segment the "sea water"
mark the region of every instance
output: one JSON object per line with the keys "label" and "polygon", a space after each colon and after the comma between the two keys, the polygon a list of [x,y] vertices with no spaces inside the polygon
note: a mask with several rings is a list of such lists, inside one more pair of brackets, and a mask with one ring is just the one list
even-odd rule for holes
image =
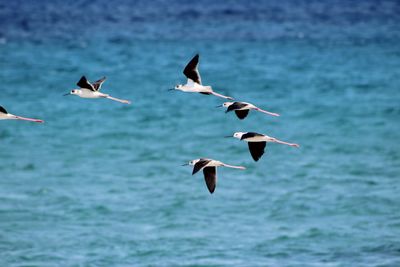
{"label": "sea water", "polygon": [[[180,1],[18,1],[0,2],[0,102],[10,113],[44,119],[44,124],[15,121],[0,121],[0,266],[393,266],[400,266],[400,29],[400,4],[396,1]],[[204,85],[212,85],[214,90],[282,115],[274,117],[252,111],[244,121],[217,107],[225,100],[211,96],[166,91],[173,86],[187,82],[181,71],[195,53],[200,53],[200,70]],[[257,162],[252,161],[246,142],[222,138],[237,131],[254,131],[302,145],[299,149],[277,144],[268,144],[265,155]],[[219,167],[217,188],[214,194],[209,194],[201,171],[192,177],[190,168],[180,165],[200,157],[213,158],[230,164],[247,166],[245,171]],[[82,99],[75,96],[61,96],[71,90],[83,74],[93,81],[107,75],[101,91],[133,101],[130,106],[104,99]]]}

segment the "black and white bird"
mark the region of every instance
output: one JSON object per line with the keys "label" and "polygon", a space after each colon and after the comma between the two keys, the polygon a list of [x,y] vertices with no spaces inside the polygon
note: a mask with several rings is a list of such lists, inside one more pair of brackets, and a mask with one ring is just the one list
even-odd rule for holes
{"label": "black and white bird", "polygon": [[272,137],[266,135],[253,132],[236,132],[231,136],[226,136],[228,137],[232,137],[248,142],[248,145],[250,153],[254,161],[258,161],[262,156],[264,154],[264,150],[267,142],[276,143],[282,144],[294,147],[299,147],[299,145],[298,144],[285,142]]}
{"label": "black and white bird", "polygon": [[8,113],[4,107],[0,106],[0,120],[22,120],[35,122],[39,123],[43,123],[44,121],[39,119],[35,119],[23,117],[15,115]]}
{"label": "black and white bird", "polygon": [[236,166],[223,163],[223,162],[211,159],[203,158],[199,158],[201,159],[196,159],[191,161],[187,164],[185,164],[182,166],[189,165],[194,166],[192,174],[193,175],[198,172],[198,171],[203,170],[205,181],[208,189],[211,194],[215,191],[217,180],[217,167],[222,167],[220,166],[244,170],[246,168],[242,166]]}
{"label": "black and white bird", "polygon": [[85,76],[82,76],[80,80],[78,81],[77,86],[79,86],[79,89],[74,89],[72,90],[68,93],[63,96],[71,95],[75,95],[78,96],[82,98],[106,98],[111,100],[120,102],[126,104],[130,104],[131,102],[127,100],[119,99],[111,96],[107,94],[101,93],[100,90],[102,85],[106,79],[106,77],[104,77],[100,79],[93,83],[90,83]]}
{"label": "black and white bird", "polygon": [[196,54],[186,66],[184,69],[183,73],[188,79],[186,84],[184,85],[177,85],[172,89],[169,90],[180,90],[178,91],[188,92],[199,93],[207,95],[212,95],[223,98],[233,100],[233,98],[228,96],[227,96],[214,92],[211,86],[206,86],[202,85],[200,74],[198,70],[199,58],[199,54]]}
{"label": "black and white bird", "polygon": [[280,116],[279,114],[270,112],[262,109],[250,103],[244,102],[240,102],[236,101],[238,102],[226,102],[221,105],[216,107],[226,107],[227,109],[225,112],[227,113],[231,111],[234,111],[239,119],[243,119],[246,118],[250,110],[254,110],[273,116]]}

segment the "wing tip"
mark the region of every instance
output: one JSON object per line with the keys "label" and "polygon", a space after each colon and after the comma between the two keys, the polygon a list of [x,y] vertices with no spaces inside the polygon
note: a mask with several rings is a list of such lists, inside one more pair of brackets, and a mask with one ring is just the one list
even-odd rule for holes
{"label": "wing tip", "polygon": [[78,80],[77,85],[80,86],[82,82],[83,83],[87,83],[88,81],[85,75],[82,75],[80,79]]}
{"label": "wing tip", "polygon": [[7,110],[2,106],[0,106],[0,112],[3,112],[4,114],[8,114]]}

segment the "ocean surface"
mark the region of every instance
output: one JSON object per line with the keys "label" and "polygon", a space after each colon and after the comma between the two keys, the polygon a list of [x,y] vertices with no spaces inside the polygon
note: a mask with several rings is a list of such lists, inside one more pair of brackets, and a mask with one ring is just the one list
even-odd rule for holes
{"label": "ocean surface", "polygon": [[[93,266],[310,266],[342,267],[400,266],[400,3],[396,1],[193,1],[39,1],[0,1],[0,104],[11,113],[45,120],[44,124],[15,121],[0,121],[0,267]],[[217,108],[224,100],[210,96],[166,91],[173,86],[186,81],[181,71],[195,53],[200,53],[200,70],[204,84],[211,85],[217,91],[281,114],[279,118],[253,112],[243,121]],[[300,144],[300,149],[270,143],[263,158],[257,163],[251,159],[246,143],[223,137],[236,131],[255,131]],[[190,168],[181,165],[200,156],[248,167],[246,171],[218,168],[218,184],[214,194],[209,194],[201,171],[192,177]],[[82,74],[92,81],[104,76],[108,78],[101,90],[114,96],[132,100],[132,105],[124,105],[113,101],[62,96],[73,88]]]}

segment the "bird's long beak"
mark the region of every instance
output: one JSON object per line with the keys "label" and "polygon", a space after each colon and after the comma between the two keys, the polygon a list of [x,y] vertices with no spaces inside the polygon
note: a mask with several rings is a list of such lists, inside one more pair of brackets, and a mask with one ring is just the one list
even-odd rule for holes
{"label": "bird's long beak", "polygon": [[72,94],[70,93],[66,93],[68,94],[64,94],[63,96],[67,96]]}
{"label": "bird's long beak", "polygon": [[188,166],[190,164],[186,163],[182,165],[180,166]]}
{"label": "bird's long beak", "polygon": [[169,88],[171,89],[167,89],[167,91],[174,91],[176,89],[174,88]]}
{"label": "bird's long beak", "polygon": [[224,138],[230,138],[234,136],[231,135],[229,136],[224,136]]}
{"label": "bird's long beak", "polygon": [[223,105],[219,105],[217,106],[216,107],[216,108],[223,107]]}

